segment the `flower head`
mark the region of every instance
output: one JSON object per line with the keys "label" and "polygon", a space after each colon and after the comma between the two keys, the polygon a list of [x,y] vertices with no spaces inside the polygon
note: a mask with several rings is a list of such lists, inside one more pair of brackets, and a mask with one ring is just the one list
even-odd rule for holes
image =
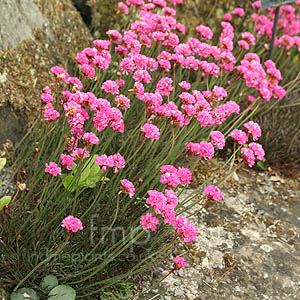
{"label": "flower head", "polygon": [[222,192],[217,186],[211,185],[204,187],[204,193],[210,198],[208,199],[214,200],[216,201],[224,199],[223,198]]}
{"label": "flower head", "polygon": [[146,138],[153,140],[158,140],[160,136],[160,132],[157,126],[154,125],[149,123],[146,123],[141,127],[141,131],[144,133]]}
{"label": "flower head", "polygon": [[120,179],[121,185],[120,189],[121,191],[121,192],[129,194],[130,199],[131,198],[133,197],[135,193],[135,189],[133,183],[126,179],[122,179],[121,181]]}
{"label": "flower head", "polygon": [[51,175],[56,176],[61,175],[61,168],[54,162],[50,162],[48,165],[46,162],[45,167],[46,165],[45,172]]}
{"label": "flower head", "polygon": [[176,269],[177,270],[187,266],[187,262],[186,264],[184,257],[182,257],[176,256],[174,259],[174,269]]}
{"label": "flower head", "polygon": [[156,227],[159,223],[159,219],[155,217],[153,217],[151,213],[147,213],[146,215],[142,216],[141,216],[140,220],[140,224],[141,224],[144,230],[151,229],[152,231],[156,231],[157,228]]}
{"label": "flower head", "polygon": [[66,228],[68,232],[77,232],[79,230],[83,230],[83,228],[81,220],[77,218],[70,215],[64,219],[61,226]]}

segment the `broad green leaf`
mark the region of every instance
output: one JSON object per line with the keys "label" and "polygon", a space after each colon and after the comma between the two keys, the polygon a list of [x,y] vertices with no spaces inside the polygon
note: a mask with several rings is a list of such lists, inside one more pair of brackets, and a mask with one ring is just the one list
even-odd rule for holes
{"label": "broad green leaf", "polygon": [[76,296],[76,292],[72,287],[65,285],[60,285],[58,286],[57,286],[50,291],[48,300],[74,300]]}
{"label": "broad green leaf", "polygon": [[42,280],[40,284],[40,287],[44,290],[49,292],[51,290],[55,287],[58,286],[58,280],[56,276],[52,275],[46,275]]}
{"label": "broad green leaf", "polygon": [[0,172],[4,167],[5,165],[7,160],[5,159],[7,158],[0,158]]}
{"label": "broad green leaf", "polygon": [[10,296],[10,300],[29,300],[27,299],[39,300],[39,298],[37,294],[33,289],[27,288],[20,288],[22,289],[18,289],[15,293],[14,291]]}
{"label": "broad green leaf", "polygon": [[265,168],[264,164],[260,161],[257,162],[257,166],[260,170],[264,171],[262,170],[265,170]]}
{"label": "broad green leaf", "polygon": [[0,198],[0,211],[2,211],[4,207],[8,205],[9,204],[11,200],[11,196],[2,196],[4,197]]}
{"label": "broad green leaf", "polygon": [[73,183],[71,183],[73,179],[73,176],[70,174],[71,175],[63,174],[62,173],[61,178],[63,182],[64,187],[71,192],[73,192],[75,188],[75,184]]}

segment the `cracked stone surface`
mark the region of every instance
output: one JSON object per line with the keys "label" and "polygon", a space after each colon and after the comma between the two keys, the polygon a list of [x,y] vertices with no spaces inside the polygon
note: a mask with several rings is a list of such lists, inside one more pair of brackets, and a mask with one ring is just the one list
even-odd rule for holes
{"label": "cracked stone surface", "polygon": [[[231,179],[226,181],[222,189],[224,200],[192,216],[191,221],[197,225],[199,229],[197,241],[190,247],[189,254],[185,256],[190,265],[186,268],[176,271],[167,277],[157,288],[142,296],[137,298],[141,300],[151,299],[164,300],[211,300],[226,299],[230,300],[241,299],[274,300],[300,300],[300,206],[299,177],[293,180],[281,177],[271,169],[263,173],[247,168],[242,168]],[[145,286],[158,282],[172,269],[172,261],[164,261],[163,265],[158,267],[159,272]],[[181,245],[175,252],[174,256],[187,250]],[[199,207],[193,207],[192,211],[197,211]]]}

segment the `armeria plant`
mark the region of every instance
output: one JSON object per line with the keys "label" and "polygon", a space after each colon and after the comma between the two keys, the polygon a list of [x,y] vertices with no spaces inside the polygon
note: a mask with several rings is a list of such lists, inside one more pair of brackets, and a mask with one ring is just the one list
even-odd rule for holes
{"label": "armeria plant", "polygon": [[[222,32],[215,45],[212,41],[213,31],[202,24],[197,27],[198,35],[181,44],[185,31],[185,25],[175,22],[176,7],[183,0],[154,0],[146,3],[142,0],[128,0],[119,4],[119,13],[127,14],[131,29],[120,32],[109,29],[107,40],[94,40],[93,47],[85,49],[76,56],[79,72],[78,77],[72,77],[60,66],[53,67],[54,82],[45,87],[41,96],[41,118],[17,149],[16,172],[19,182],[27,186],[1,215],[1,281],[16,290],[20,287],[29,286],[36,287],[45,274],[52,274],[77,290],[78,299],[101,293],[117,282],[140,273],[170,254],[176,242],[191,243],[197,239],[197,227],[181,214],[202,202],[203,209],[208,202],[223,200],[221,189],[210,182],[218,174],[211,174],[211,178],[186,198],[180,197],[191,182],[193,171],[199,159],[208,160],[213,158],[217,150],[225,148],[225,138],[234,141],[234,151],[230,161],[238,161],[237,166],[245,162],[251,167],[264,157],[264,151],[257,141],[261,135],[260,126],[249,119],[271,98],[283,98],[286,90],[279,85],[281,74],[272,60],[262,63],[258,54],[248,50],[258,48],[255,34],[248,32],[235,35],[233,26],[227,21],[221,22]],[[183,256],[175,257],[173,270],[186,266]],[[188,165],[182,166],[178,162],[185,152],[190,158]],[[67,228],[67,237],[61,226]]]}

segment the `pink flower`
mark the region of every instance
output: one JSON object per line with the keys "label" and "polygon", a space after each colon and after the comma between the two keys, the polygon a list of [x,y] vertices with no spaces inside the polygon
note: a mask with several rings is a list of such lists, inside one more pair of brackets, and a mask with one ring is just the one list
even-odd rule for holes
{"label": "pink flower", "polygon": [[141,131],[145,134],[145,137],[150,139],[153,140],[158,140],[160,136],[160,132],[157,126],[154,125],[149,123],[146,123],[141,127]]}
{"label": "pink flower", "polygon": [[102,171],[107,171],[105,170],[109,167],[114,167],[114,163],[112,157],[110,156],[108,156],[104,154],[100,156],[99,156],[95,159],[95,163],[99,165],[101,168],[102,166]]}
{"label": "pink flower", "polygon": [[177,171],[177,170],[174,166],[170,165],[164,165],[160,167],[160,171],[163,173],[169,172],[170,173],[176,173]]}
{"label": "pink flower", "polygon": [[231,21],[232,19],[232,15],[229,13],[225,13],[223,16],[223,20],[226,21]]}
{"label": "pink flower", "polygon": [[213,158],[214,156],[214,148],[212,144],[205,141],[203,141],[199,143],[187,143],[186,146],[186,151],[189,151],[194,155],[202,157],[206,160],[209,159],[209,160]]}
{"label": "pink flower", "polygon": [[260,144],[256,143],[250,143],[249,146],[254,153],[257,159],[259,160],[263,160],[265,155],[264,149],[263,148]]}
{"label": "pink flower", "polygon": [[119,85],[117,81],[108,80],[106,81],[102,84],[101,89],[105,90],[106,94],[107,93],[115,95],[113,94],[119,94]]}
{"label": "pink flower", "polygon": [[165,195],[167,199],[167,203],[173,207],[174,209],[177,206],[178,202],[178,198],[176,194],[173,190],[169,189],[166,189],[165,191]]}
{"label": "pink flower", "polygon": [[190,91],[191,85],[191,84],[185,81],[183,81],[178,84],[182,90],[182,91],[187,92],[189,89]]}
{"label": "pink flower", "polygon": [[197,32],[200,34],[201,39],[207,39],[211,40],[213,36],[213,34],[210,28],[206,26],[202,25],[200,25],[196,27]]}
{"label": "pink flower", "polygon": [[120,179],[121,185],[120,189],[121,191],[121,192],[129,194],[130,199],[131,198],[133,197],[135,193],[135,189],[133,183],[126,179],[122,179],[121,181]]}
{"label": "pink flower", "polygon": [[61,164],[66,167],[67,170],[72,170],[73,162],[74,161],[72,157],[70,155],[62,154],[61,155]]}
{"label": "pink flower", "polygon": [[141,223],[142,227],[144,230],[151,229],[152,231],[156,231],[157,228],[156,227],[159,223],[159,218],[158,220],[155,216],[154,218],[151,213],[147,213],[146,215],[142,216],[141,215],[140,221],[140,225]]}
{"label": "pink flower", "polygon": [[192,173],[188,168],[180,167],[179,167],[176,173],[180,181],[180,184],[190,184],[192,179]]}
{"label": "pink flower", "polygon": [[129,13],[129,9],[127,5],[125,3],[121,2],[119,2],[118,5],[118,12],[121,13],[127,14]]}
{"label": "pink flower", "polygon": [[204,188],[204,193],[208,196],[210,200],[216,200],[214,201],[222,200],[223,198],[222,192],[218,187],[213,185],[209,185]]}
{"label": "pink flower", "polygon": [[174,269],[177,270],[181,269],[182,268],[187,267],[187,263],[185,261],[184,257],[182,257],[176,256],[174,259]]}
{"label": "pink flower", "polygon": [[243,8],[235,8],[232,13],[233,14],[234,14],[241,17],[244,16],[245,13]]}
{"label": "pink flower", "polygon": [[84,75],[90,79],[92,79],[95,75],[95,70],[94,68],[87,64],[82,64],[81,66],[81,70]]}
{"label": "pink flower", "polygon": [[85,158],[88,158],[90,156],[90,152],[85,149],[81,148],[77,148],[72,152],[71,156],[72,156],[74,160],[81,160]]}
{"label": "pink flower", "polygon": [[171,91],[173,91],[173,87],[172,83],[173,83],[172,79],[168,77],[164,77],[158,81],[156,88],[156,92],[163,96],[169,96]]}
{"label": "pink flower", "polygon": [[176,231],[178,235],[180,235],[183,239],[185,243],[188,243],[196,240],[198,231],[197,227],[191,223],[188,219],[184,217],[178,216],[177,218],[176,216],[172,224]]}
{"label": "pink flower", "polygon": [[58,81],[62,80],[66,80],[64,81],[68,80],[69,76],[68,72],[64,70],[65,69],[59,66],[55,66],[50,69],[52,73],[53,72],[56,76],[56,78]]}
{"label": "pink flower", "polygon": [[166,184],[174,188],[176,188],[180,183],[181,185],[181,180],[179,178],[176,171],[176,173],[171,172],[167,172],[163,174],[162,175],[160,179],[160,183]]}
{"label": "pink flower", "polygon": [[66,228],[68,232],[77,232],[79,230],[83,230],[83,228],[81,220],[77,218],[70,215],[69,215],[62,221],[62,225],[61,226]]}
{"label": "pink flower", "polygon": [[254,121],[250,121],[246,123],[245,122],[244,126],[247,130],[250,135],[252,136],[253,140],[254,141],[258,140],[261,136],[261,129],[258,123],[252,122]]}
{"label": "pink flower", "polygon": [[60,113],[54,109],[51,103],[48,103],[47,106],[47,108],[44,112],[44,116],[45,120],[50,121],[52,121],[60,117]]}
{"label": "pink flower", "polygon": [[251,167],[255,164],[255,157],[254,153],[251,149],[247,148],[244,148],[244,146],[241,150],[242,155],[246,160],[250,168]]}
{"label": "pink flower", "polygon": [[47,162],[45,165],[46,166],[45,171],[45,172],[51,175],[56,176],[61,175],[61,168],[54,162],[50,162],[48,166]]}
{"label": "pink flower", "polygon": [[135,70],[133,77],[135,81],[139,82],[150,83],[152,79],[151,75],[149,74],[147,70],[137,70],[136,72]]}
{"label": "pink flower", "polygon": [[164,194],[155,190],[149,190],[148,193],[149,197],[146,199],[146,203],[153,207],[156,214],[161,214],[164,210],[167,204],[167,199],[164,195]]}
{"label": "pink flower", "polygon": [[245,132],[241,130],[236,129],[232,131],[229,135],[231,137],[241,145],[246,144],[248,142],[248,138],[246,133]]}
{"label": "pink flower", "polygon": [[215,146],[219,149],[220,149],[220,150],[224,148],[225,144],[225,138],[223,134],[219,131],[212,131],[210,134],[211,144]]}
{"label": "pink flower", "polygon": [[249,44],[244,40],[240,40],[239,39],[238,44],[242,49],[249,50]]}
{"label": "pink flower", "polygon": [[248,32],[244,32],[243,34],[242,32],[242,37],[247,43],[251,45],[255,45],[255,38],[252,33]]}
{"label": "pink flower", "polygon": [[53,101],[53,96],[49,93],[42,93],[40,96],[40,97],[44,103],[51,103],[49,102]]}
{"label": "pink flower", "polygon": [[122,41],[122,35],[116,30],[108,30],[106,33],[109,37],[113,43],[118,44],[120,44]]}
{"label": "pink flower", "polygon": [[126,111],[129,107],[130,109],[130,99],[125,96],[121,94],[122,95],[119,95],[115,97],[115,101],[116,105],[122,107],[120,108]]}
{"label": "pink flower", "polygon": [[92,145],[99,144],[99,139],[95,134],[90,132],[86,132],[83,136],[84,143],[87,147],[91,147]]}

